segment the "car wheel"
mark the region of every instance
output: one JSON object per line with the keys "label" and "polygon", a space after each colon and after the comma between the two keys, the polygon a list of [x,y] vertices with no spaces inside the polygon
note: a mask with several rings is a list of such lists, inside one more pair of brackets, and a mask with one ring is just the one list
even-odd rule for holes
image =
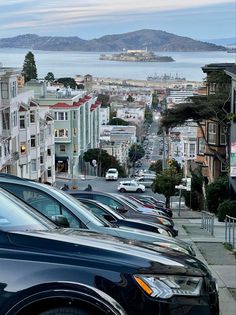
{"label": "car wheel", "polygon": [[139,188],[135,191],[138,193],[142,193],[143,192],[142,189]]}
{"label": "car wheel", "polygon": [[60,307],[58,308],[54,308],[41,313],[38,315],[92,315],[92,313],[85,310],[80,309],[71,307]]}
{"label": "car wheel", "polygon": [[123,188],[122,187],[119,191],[122,193],[126,192],[127,191]]}

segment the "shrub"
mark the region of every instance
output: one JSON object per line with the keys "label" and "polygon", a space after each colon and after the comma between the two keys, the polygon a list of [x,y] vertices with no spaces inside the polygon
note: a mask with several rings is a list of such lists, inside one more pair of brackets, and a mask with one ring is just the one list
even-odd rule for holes
{"label": "shrub", "polygon": [[218,221],[223,222],[224,222],[225,218],[226,215],[233,216],[231,217],[236,217],[236,201],[228,200],[225,201],[221,203],[220,204],[217,209]]}
{"label": "shrub", "polygon": [[220,203],[221,203],[229,198],[229,185],[228,178],[226,177],[220,177],[213,183],[209,184],[206,188],[206,197],[208,210],[211,212],[216,213],[218,207]]}

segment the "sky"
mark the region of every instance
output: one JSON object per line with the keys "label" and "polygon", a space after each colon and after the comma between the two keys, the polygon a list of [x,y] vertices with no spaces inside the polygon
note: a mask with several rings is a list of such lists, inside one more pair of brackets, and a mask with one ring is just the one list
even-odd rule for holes
{"label": "sky", "polygon": [[142,29],[149,29],[160,30],[180,35],[202,40],[236,37],[236,0],[46,0],[0,0],[0,37],[3,38],[29,33],[44,36],[77,36],[83,39],[89,39],[98,38],[104,35],[111,34],[119,34]]}

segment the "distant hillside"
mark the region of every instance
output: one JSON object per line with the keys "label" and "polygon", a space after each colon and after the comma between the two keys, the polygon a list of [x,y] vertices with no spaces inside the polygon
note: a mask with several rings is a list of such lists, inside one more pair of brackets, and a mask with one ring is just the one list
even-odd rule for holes
{"label": "distant hillside", "polygon": [[215,39],[210,39],[206,41],[212,43],[213,43],[217,45],[231,46],[236,45],[236,38],[232,37],[231,38],[227,38]]}
{"label": "distant hillside", "polygon": [[78,37],[65,37],[41,36],[30,34],[21,35],[10,38],[4,38],[0,39],[0,48],[24,48],[37,50],[60,51],[92,51],[103,52],[105,51],[110,52],[121,51],[124,49],[146,49],[153,51],[214,51],[219,50],[223,51],[227,48],[210,43],[199,41],[158,30],[141,30],[122,34],[108,35],[96,39],[88,40],[84,40]]}

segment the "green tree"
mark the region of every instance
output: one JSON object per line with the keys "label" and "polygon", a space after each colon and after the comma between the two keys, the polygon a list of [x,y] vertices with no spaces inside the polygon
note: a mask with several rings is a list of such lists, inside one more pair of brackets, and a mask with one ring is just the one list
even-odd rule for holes
{"label": "green tree", "polygon": [[24,61],[22,72],[23,77],[24,75],[25,82],[27,82],[31,80],[32,79],[37,79],[37,70],[34,55],[30,50],[26,55]]}
{"label": "green tree", "polygon": [[128,95],[127,101],[129,102],[133,102],[134,100],[134,98],[130,95]]}
{"label": "green tree", "polygon": [[126,121],[120,118],[113,117],[110,121],[109,124],[112,125],[121,125],[125,126],[129,125],[129,122]]}
{"label": "green tree", "polygon": [[162,160],[158,160],[154,163],[151,163],[150,168],[149,166],[149,170],[156,172],[156,174],[161,173],[162,171]]}
{"label": "green tree", "polygon": [[140,159],[145,155],[145,151],[142,146],[142,145],[137,144],[133,144],[129,150],[129,158],[130,162],[134,163],[133,164],[133,166],[135,162]]}
{"label": "green tree", "polygon": [[109,107],[110,105],[110,96],[107,94],[98,94],[97,101],[101,102],[101,107]]}
{"label": "green tree", "polygon": [[176,190],[175,186],[180,184],[182,177],[182,173],[178,173],[175,167],[172,166],[164,170],[159,174],[156,175],[156,179],[154,181],[152,185],[152,189],[154,193],[163,194],[166,198],[166,206],[169,206],[170,201],[170,197],[174,195]]}
{"label": "green tree", "polygon": [[45,80],[49,82],[53,82],[55,79],[54,74],[52,72],[48,72],[46,76],[45,75]]}
{"label": "green tree", "polygon": [[67,77],[61,77],[63,78],[59,78],[57,81],[58,83],[62,83],[64,86],[65,87],[69,87],[73,89],[76,89],[77,85],[75,80],[73,78]]}
{"label": "green tree", "polygon": [[95,160],[97,161],[97,166],[99,171],[99,175],[104,176],[106,172],[109,168],[115,168],[119,171],[119,176],[123,177],[126,175],[124,169],[120,164],[115,157],[108,154],[107,151],[106,151],[102,149],[97,148],[93,149],[89,149],[87,152],[85,152],[83,157],[85,161],[85,162],[89,162],[93,167],[92,161]]}
{"label": "green tree", "polygon": [[144,116],[146,121],[149,123],[152,123],[153,121],[153,113],[151,109],[147,107],[146,106],[145,112],[145,116]]}
{"label": "green tree", "polygon": [[158,96],[156,92],[155,91],[152,95],[152,109],[157,109],[159,104],[159,100]]}

